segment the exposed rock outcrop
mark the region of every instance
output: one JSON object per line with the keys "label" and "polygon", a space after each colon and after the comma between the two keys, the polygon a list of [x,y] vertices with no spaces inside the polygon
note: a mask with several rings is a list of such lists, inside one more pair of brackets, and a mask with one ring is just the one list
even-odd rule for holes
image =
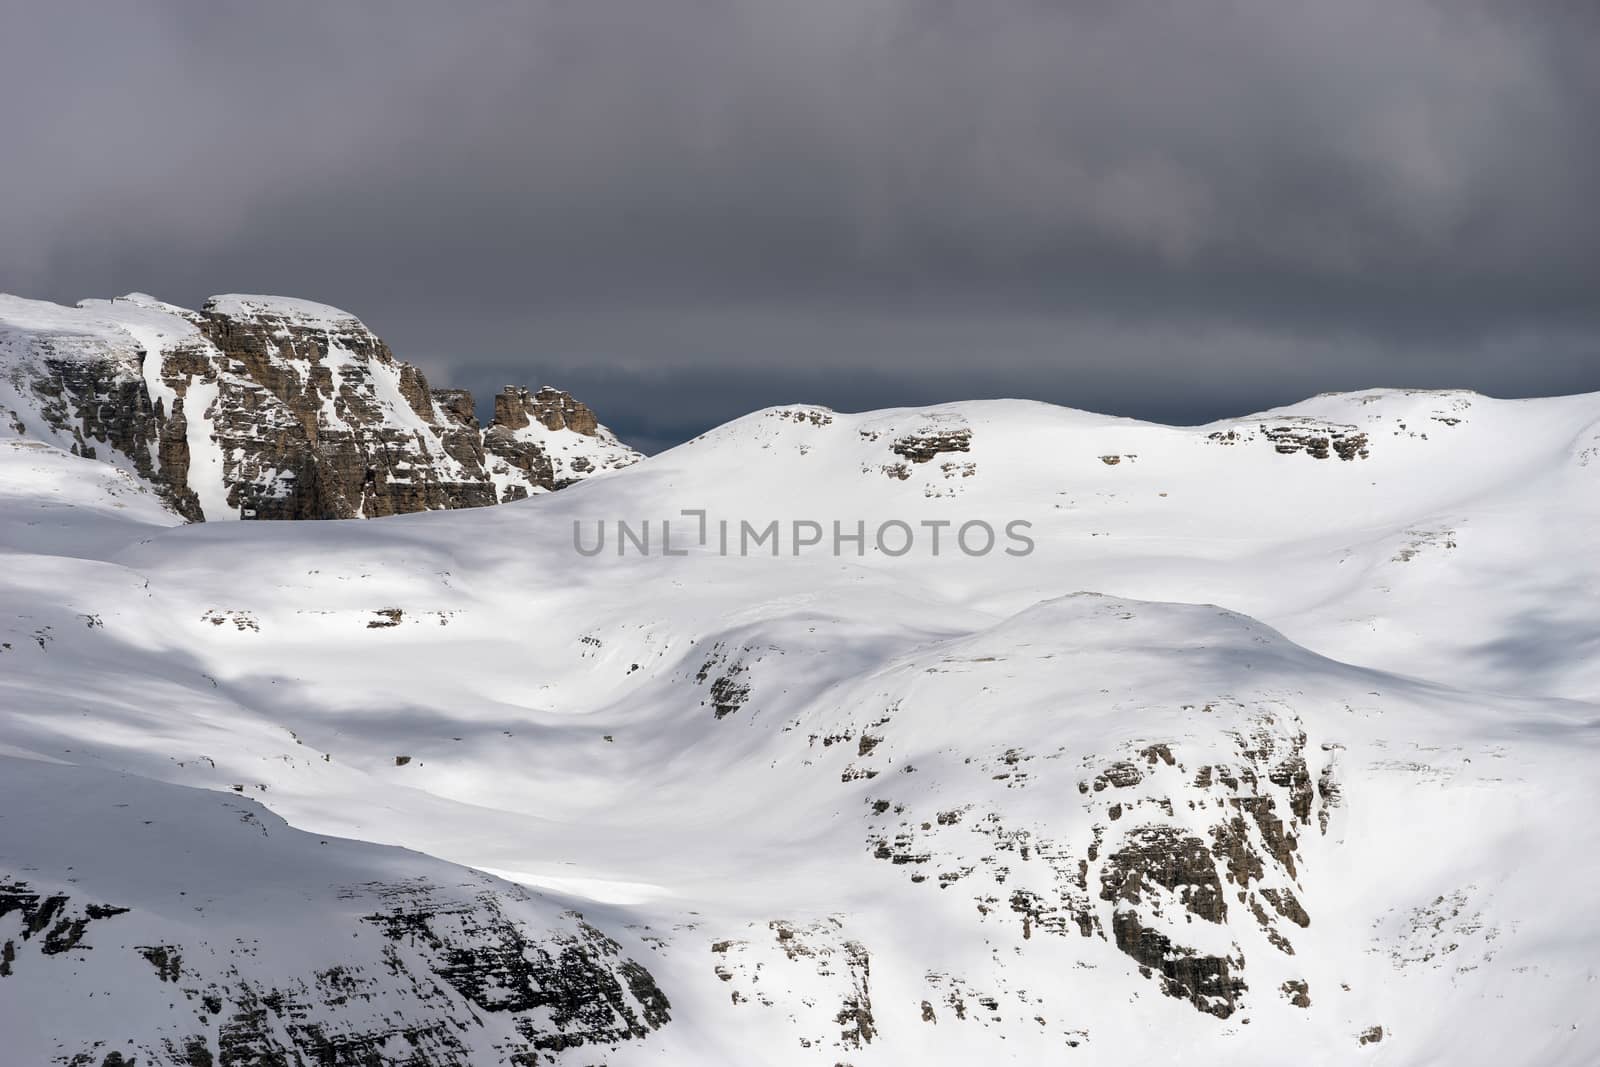
{"label": "exposed rock outcrop", "polygon": [[507,386],[496,396],[493,424],[514,431],[536,422],[551,430],[569,429],[578,434],[589,436],[597,435],[599,425],[592,411],[585,405],[564,392],[547,386],[533,392],[521,387]]}
{"label": "exposed rock outcrop", "polygon": [[[1140,741],[1114,757],[1090,758],[1076,788],[1089,821],[1074,834],[1059,835],[1016,818],[1000,807],[931,810],[872,796],[866,845],[872,856],[907,870],[911,883],[969,887],[980,918],[1019,922],[1024,942],[1043,935],[1107,939],[1167,995],[1186,1001],[1200,1013],[1227,1019],[1242,1009],[1250,989],[1243,946],[1259,938],[1287,958],[1296,954],[1289,932],[1311,926],[1312,918],[1299,898],[1302,835],[1327,830],[1316,803],[1336,804],[1336,779],[1331,760],[1313,774],[1305,731],[1293,716],[1236,705],[1234,724],[1211,751],[1226,758],[1188,768],[1186,745],[1167,741]],[[1011,788],[1030,788],[1035,754],[1012,747],[963,761],[975,774]],[[867,764],[888,742],[878,733],[853,766],[858,779],[877,773]],[[847,733],[819,739],[824,746],[851,739]],[[1201,715],[1218,714],[1209,703]]]}
{"label": "exposed rock outcrop", "polygon": [[971,430],[963,426],[933,426],[898,437],[891,445],[891,451],[913,463],[926,463],[942,453],[965,452],[970,450]]}
{"label": "exposed rock outcrop", "polygon": [[588,407],[560,390],[508,387],[496,400],[494,421],[480,429],[469,392],[432,389],[420,369],[396,359],[387,345],[355,317],[333,307],[288,298],[230,295],[210,298],[199,313],[135,295],[71,307],[0,297],[0,405],[13,432],[52,441],[85,456],[110,460],[151,484],[184,518],[347,518],[488,505],[558,488],[641,458],[602,426]]}
{"label": "exposed rock outcrop", "polygon": [[602,470],[626,466],[637,460],[638,455],[622,445],[599,423],[590,408],[563,391],[546,386],[536,391],[509,385],[495,397],[493,420],[481,438],[487,455],[484,464],[500,490],[502,500],[517,499],[539,489],[552,490],[562,488]]}

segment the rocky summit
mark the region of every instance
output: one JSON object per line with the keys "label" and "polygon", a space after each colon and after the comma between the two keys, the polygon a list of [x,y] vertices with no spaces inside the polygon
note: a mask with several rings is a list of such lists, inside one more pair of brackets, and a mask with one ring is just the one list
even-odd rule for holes
{"label": "rocky summit", "polygon": [[139,293],[108,300],[86,300],[72,307],[0,294],[0,432],[54,444],[82,456],[108,461],[152,487],[172,510],[188,520],[350,518],[491,505],[550,491],[642,458],[612,434],[586,405],[559,389],[508,387],[496,398],[490,425],[480,426],[469,392],[432,388],[421,370],[396,358],[387,345],[357,317],[336,308],[292,298],[232,294],[212,297],[196,312]]}

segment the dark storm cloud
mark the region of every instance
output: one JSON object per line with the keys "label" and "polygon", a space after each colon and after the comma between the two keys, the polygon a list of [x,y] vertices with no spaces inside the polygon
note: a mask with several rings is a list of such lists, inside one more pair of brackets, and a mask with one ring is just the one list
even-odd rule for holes
{"label": "dark storm cloud", "polygon": [[1509,395],[1600,388],[1600,153],[1591,118],[1600,104],[1600,25],[1590,4],[1398,0],[1119,2],[1020,0],[586,0],[466,5],[279,3],[9,4],[0,72],[0,288],[62,300],[139,289],[189,304],[219,290],[291,292],[351,308],[438,378],[482,388],[546,378],[587,393],[604,416],[644,441],[670,441],[753,406],[805,398],[848,408],[1010,393],[1176,421],[1212,417],[1325,389],[1381,384],[1464,385]]}

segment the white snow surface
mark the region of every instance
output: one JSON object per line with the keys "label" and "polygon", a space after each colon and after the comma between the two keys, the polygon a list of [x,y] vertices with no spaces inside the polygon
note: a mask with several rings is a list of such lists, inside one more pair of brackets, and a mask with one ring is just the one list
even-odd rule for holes
{"label": "white snow surface", "polygon": [[350,313],[329,305],[298,298],[258,294],[221,294],[208,298],[205,307],[221,315],[236,318],[248,318],[258,316],[277,317],[297,325],[314,328],[331,329],[361,327],[359,320]]}
{"label": "white snow surface", "polygon": [[[848,414],[802,405],[760,411],[610,476],[512,505],[367,522],[182,526],[115,470],[31,441],[0,446],[0,877],[130,910],[88,923],[78,946],[46,956],[15,910],[0,919],[17,961],[0,982],[0,1032],[15,1063],[59,1063],[88,1046],[161,1063],[161,1041],[220,1025],[177,993],[231,967],[254,982],[294,982],[298,969],[377,960],[361,886],[416,880],[516,895],[519,922],[553,930],[576,908],[647,968],[671,1003],[671,1021],[637,1039],[544,1052],[557,1063],[865,1065],[1003,1063],[1591,1064],[1600,1059],[1600,827],[1600,552],[1600,394],[1508,402],[1459,391],[1340,394],[1198,428],[1174,428],[1012,400]],[[1205,1013],[1116,946],[1113,926],[1130,911],[1190,956],[1226,958],[1243,986],[1228,1012]],[[1153,869],[1131,888],[1115,872],[1127,843],[1162,832],[1197,841],[1220,886],[1224,922],[1197,915],[1190,885]],[[426,1008],[398,979],[327,1025],[392,1024]],[[505,1019],[489,1010],[460,1039],[474,1064],[511,1063]],[[1362,456],[1315,458],[1282,434],[1363,435]],[[191,946],[176,987],[133,951],[153,941]],[[651,554],[618,553],[616,521],[651,522]],[[969,557],[954,538],[976,519],[1000,532],[995,551]],[[776,521],[779,545],[738,556],[739,525]],[[904,556],[880,551],[872,532],[898,519],[917,539]],[[1235,815],[1249,853],[1234,870],[1213,834]],[[1006,525],[1019,519],[1035,549],[1007,556]],[[794,548],[794,521],[818,523],[824,544]],[[1268,892],[1303,905],[1305,925],[1262,903]],[[868,537],[831,552],[833,524]],[[1293,842],[1273,860],[1273,827]]]}

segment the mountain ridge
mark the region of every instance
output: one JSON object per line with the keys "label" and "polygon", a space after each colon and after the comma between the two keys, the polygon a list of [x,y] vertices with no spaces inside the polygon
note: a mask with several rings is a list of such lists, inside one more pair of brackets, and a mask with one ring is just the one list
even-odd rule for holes
{"label": "mountain ridge", "polygon": [[152,485],[183,518],[347,518],[488,505],[556,489],[639,459],[572,396],[547,386],[535,392],[509,385],[496,400],[496,418],[480,428],[469,393],[434,389],[414,366],[401,362],[358,318],[336,308],[294,298],[228,294],[210,298],[197,313],[138,293],[105,301],[87,299],[72,307],[0,295],[0,414],[7,429],[115,463]]}
{"label": "mountain ridge", "polygon": [[[1235,1063],[1593,1062],[1599,929],[1591,911],[1600,712],[1600,394],[1518,403],[1458,393],[1363,392],[1185,429],[1004,400],[846,414],[798,404],[759,411],[615,474],[498,507],[397,515],[372,523],[181,524],[138,479],[40,442],[0,443],[0,757],[74,767],[0,777],[0,874],[17,904],[0,917],[21,999],[0,995],[0,1027],[27,1035],[32,1061],[157,1064],[287,1062],[374,1053],[421,1067],[760,1062],[793,1066],[1073,1062],[1114,1067],[1181,1057]],[[289,900],[328,902],[299,959],[264,946],[291,910],[239,924],[208,900],[260,898],[249,874],[289,838],[378,868],[331,878],[323,861],[272,867]],[[1028,554],[880,550],[871,530],[1027,520]],[[532,1007],[520,978],[577,947],[570,982],[593,1021]],[[783,524],[782,550],[722,554],[686,510],[717,523]],[[580,555],[572,531],[651,521],[650,548]],[[864,543],[791,550],[792,523],[866,525]],[[627,993],[637,963],[671,1011],[649,1024],[650,992]],[[103,833],[127,833],[127,847],[79,858]],[[663,521],[686,555],[661,551]],[[158,967],[138,947],[171,947]]]}

